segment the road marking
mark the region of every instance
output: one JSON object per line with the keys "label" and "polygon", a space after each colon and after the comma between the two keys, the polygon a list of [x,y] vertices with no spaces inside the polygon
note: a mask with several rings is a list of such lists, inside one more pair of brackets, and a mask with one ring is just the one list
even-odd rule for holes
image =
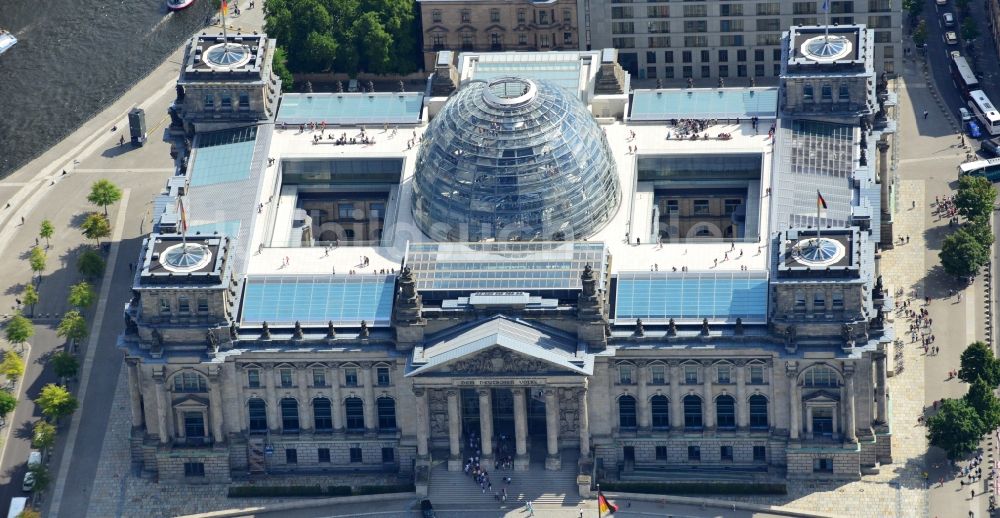
{"label": "road marking", "polygon": [[125,188],[123,194],[116,219],[104,277],[101,284],[99,300],[94,315],[94,320],[88,342],[86,354],[82,369],[81,380],[77,397],[81,407],[72,417],[71,423],[53,491],[48,516],[59,517],[58,513],[64,491],[70,463],[72,459],[84,404],[90,377],[108,300],[116,265],[118,252],[123,232],[129,197],[131,189]]}
{"label": "road marking", "polygon": [[[9,439],[13,423],[16,417],[16,408],[11,414],[11,422],[7,423],[6,430],[4,434],[4,438],[3,447],[0,451],[0,466],[2,466],[6,450],[9,444]],[[17,389],[15,392],[15,398],[19,398],[24,388],[24,381],[23,377],[17,382]],[[25,341],[26,353],[23,359],[26,367],[29,363],[31,348],[31,344]],[[16,483],[12,479],[11,483]]]}

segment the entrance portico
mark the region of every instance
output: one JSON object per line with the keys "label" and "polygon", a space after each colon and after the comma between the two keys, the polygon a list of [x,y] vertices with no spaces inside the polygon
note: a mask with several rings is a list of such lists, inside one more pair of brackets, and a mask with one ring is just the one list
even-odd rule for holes
{"label": "entrance portico", "polygon": [[[516,470],[526,470],[529,465],[529,444],[545,444],[545,469],[561,469],[560,443],[579,444],[581,456],[590,455],[587,386],[594,365],[590,355],[577,355],[575,340],[555,331],[539,329],[525,323],[497,317],[490,320],[468,327],[414,351],[411,371],[406,375],[412,378],[414,392],[427,394],[428,405],[418,404],[417,423],[430,423],[429,434],[417,434],[418,452],[429,451],[428,442],[447,434],[450,470],[462,470],[463,459],[479,451],[480,461],[488,466],[497,461],[512,461]],[[463,456],[462,445],[470,446],[471,454]]]}

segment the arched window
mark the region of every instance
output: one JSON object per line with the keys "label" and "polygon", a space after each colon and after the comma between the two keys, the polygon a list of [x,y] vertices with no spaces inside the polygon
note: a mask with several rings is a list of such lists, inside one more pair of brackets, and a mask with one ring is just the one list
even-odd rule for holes
{"label": "arched window", "polygon": [[330,400],[325,398],[316,398],[312,400],[314,420],[314,429],[318,432],[328,432],[333,430],[332,413],[332,409]]}
{"label": "arched window", "polygon": [[381,397],[377,399],[377,407],[378,425],[379,431],[396,431],[396,420],[395,401],[389,397]]}
{"label": "arched window", "polygon": [[348,432],[363,432],[365,427],[364,424],[364,405],[360,398],[353,397],[345,400],[346,427]]}
{"label": "arched window", "polygon": [[694,429],[703,427],[702,414],[702,409],[701,398],[695,395],[689,395],[684,397],[683,401],[684,415],[684,424],[685,428],[690,428]]}
{"label": "arched window", "polygon": [[289,398],[285,398],[280,401],[280,406],[282,422],[282,432],[298,432],[299,428],[299,418],[298,403],[295,399]]}
{"label": "arched window", "polygon": [[248,411],[249,433],[266,433],[268,430],[266,406],[264,400],[257,398],[251,398],[248,402]]}
{"label": "arched window", "polygon": [[768,402],[766,397],[760,394],[749,397],[749,411],[750,427],[753,429],[766,429],[769,427],[768,416]]}
{"label": "arched window", "polygon": [[735,411],[735,400],[732,396],[726,395],[721,395],[716,400],[716,422],[719,429],[734,429],[736,426]]}
{"label": "arched window", "polygon": [[205,377],[193,371],[186,371],[178,374],[173,378],[174,382],[174,392],[207,392],[207,381]]}
{"label": "arched window", "polygon": [[655,429],[665,429],[669,428],[669,403],[666,396],[659,395],[651,397],[651,405],[652,427]]}
{"label": "arched window", "polygon": [[636,401],[634,397],[627,395],[625,395],[619,398],[619,424],[620,428],[629,429],[636,428],[637,424],[636,417]]}
{"label": "arched window", "polygon": [[837,373],[830,367],[824,365],[820,365],[811,368],[804,373],[804,387],[839,387],[839,381]]}

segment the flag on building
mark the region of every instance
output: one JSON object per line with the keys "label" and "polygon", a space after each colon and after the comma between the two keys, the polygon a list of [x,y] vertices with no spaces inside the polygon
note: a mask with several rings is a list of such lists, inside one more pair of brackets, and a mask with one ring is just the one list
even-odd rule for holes
{"label": "flag on building", "polygon": [[830,11],[830,0],[824,0],[821,8],[823,13],[829,13]]}
{"label": "flag on building", "polygon": [[182,197],[178,197],[179,213],[179,218],[180,230],[182,234],[186,234],[188,227],[186,212]]}
{"label": "flag on building", "polygon": [[825,217],[826,211],[828,207],[826,202],[821,193],[817,189],[817,213],[819,218]]}
{"label": "flag on building", "polygon": [[222,0],[221,8],[221,12],[223,16],[227,15],[228,13],[228,9],[227,0]]}
{"label": "flag on building", "polygon": [[599,517],[603,517],[607,513],[616,512],[619,507],[609,502],[602,492],[598,491]]}

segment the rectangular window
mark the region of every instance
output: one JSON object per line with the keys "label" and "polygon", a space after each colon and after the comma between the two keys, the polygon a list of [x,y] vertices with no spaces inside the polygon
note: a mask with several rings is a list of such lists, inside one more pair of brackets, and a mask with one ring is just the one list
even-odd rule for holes
{"label": "rectangular window", "polygon": [[446,44],[446,39],[444,35],[434,34],[432,38],[432,43],[434,50],[443,50]]}
{"label": "rectangular window", "polygon": [[341,219],[354,219],[354,214],[355,208],[353,204],[347,203],[349,204],[338,204],[338,217]]}
{"label": "rectangular window", "polygon": [[203,438],[205,435],[205,423],[204,414],[200,411],[196,411],[192,412],[184,412],[184,432],[186,437],[191,438]]}
{"label": "rectangular window", "polygon": [[833,466],[832,459],[826,458],[821,459],[813,459],[813,473],[833,473]]}
{"label": "rectangular window", "polygon": [[620,365],[619,368],[619,384],[633,384],[633,367],[629,365]]}
{"label": "rectangular window", "polygon": [[737,61],[740,62],[746,62],[747,60],[747,53],[746,49],[738,49],[737,52]]}
{"label": "rectangular window", "polygon": [[256,369],[247,369],[248,387],[251,388],[261,388],[260,377],[260,370]]}
{"label": "rectangular window", "polygon": [[684,384],[698,384],[698,367],[694,365],[684,365]]}
{"label": "rectangular window", "polygon": [[693,76],[693,67],[691,66],[683,66],[682,69],[682,77],[687,78],[692,78]]}
{"label": "rectangular window", "polygon": [[729,461],[729,462],[733,461],[733,447],[730,445],[725,445],[720,447],[720,459],[723,461]]}
{"label": "rectangular window", "polygon": [[667,446],[655,446],[655,460],[662,461],[667,461]]}
{"label": "rectangular window", "polygon": [[243,109],[247,109],[250,107],[250,103],[249,94],[245,93],[239,93],[239,108]]}
{"label": "rectangular window", "polygon": [[648,39],[648,47],[653,48],[666,48],[671,46],[671,38],[668,36],[649,36]]}
{"label": "rectangular window", "polygon": [[654,51],[647,51],[646,54],[646,63],[649,64],[655,64],[657,61],[657,53]]}
{"label": "rectangular window", "polygon": [[868,24],[869,28],[891,28],[891,16],[885,15],[880,15],[878,16],[868,16]]}
{"label": "rectangular window", "polygon": [[376,372],[376,384],[379,386],[390,386],[390,369],[387,367],[377,367]]}
{"label": "rectangular window", "polygon": [[524,9],[518,9],[517,12],[517,22],[520,23],[525,23],[526,21],[526,10]]}
{"label": "rectangular window", "polygon": [[742,32],[744,29],[744,23],[742,19],[734,19],[732,20],[720,20],[720,32]]}
{"label": "rectangular window", "polygon": [[204,101],[204,108],[207,109],[214,109],[214,95],[209,94],[205,96]]}
{"label": "rectangular window", "polygon": [[500,21],[500,10],[495,8],[491,9],[490,10],[490,21],[493,23],[499,23]]}
{"label": "rectangular window", "polygon": [[722,78],[729,77],[729,69],[728,65],[720,65],[719,68],[719,77]]}
{"label": "rectangular window", "polygon": [[766,446],[753,446],[753,461],[762,462],[766,461]]}
{"label": "rectangular window", "polygon": [[231,109],[232,105],[232,103],[231,96],[227,94],[223,94],[221,101],[221,107],[225,109]]}
{"label": "rectangular window", "polygon": [[[832,101],[832,86],[825,84],[821,86],[821,97],[823,101]],[[823,304],[823,296],[821,292],[817,291],[815,294],[815,299],[819,304]]]}
{"label": "rectangular window", "polygon": [[770,18],[766,19],[756,19],[756,25],[757,31],[763,32],[768,31],[777,31],[781,30],[780,19],[773,19]]}
{"label": "rectangular window", "polygon": [[647,33],[670,33],[669,21],[650,21],[647,25]]}
{"label": "rectangular window", "polygon": [[682,51],[682,62],[685,63],[691,63],[692,61],[692,52],[690,51]]}
{"label": "rectangular window", "polygon": [[726,49],[720,49],[718,52],[718,61],[722,63],[728,62],[728,50]]}
{"label": "rectangular window", "polygon": [[793,25],[817,25],[818,21],[818,17],[797,17],[792,19]]}
{"label": "rectangular window", "polygon": [[717,382],[720,384],[727,384],[731,383],[731,367],[726,365],[721,365],[717,367]]}
{"label": "rectangular window", "polygon": [[689,47],[704,47],[708,46],[708,41],[706,36],[685,36],[684,41],[684,46]]}
{"label": "rectangular window", "polygon": [[190,313],[190,302],[188,296],[178,296],[178,312],[186,314],[186,313]]}
{"label": "rectangular window", "polygon": [[432,13],[432,22],[435,23],[441,23],[442,19],[442,14],[441,10],[433,10]]}
{"label": "rectangular window", "polygon": [[[669,18],[669,6],[664,5],[662,6],[647,6],[647,18]],[[662,24],[668,28],[662,31],[656,31],[659,32],[669,32],[669,21],[657,22]]]}
{"label": "rectangular window", "polygon": [[651,381],[653,384],[660,385],[666,384],[666,367],[663,365],[653,365],[650,367],[651,375]]}
{"label": "rectangular window", "polygon": [[666,66],[664,70],[664,77],[668,79],[673,79],[674,77],[674,67],[670,66]]}
{"label": "rectangular window", "polygon": [[750,384],[764,384],[764,365],[749,365],[750,380]]}
{"label": "rectangular window", "polygon": [[765,53],[763,49],[755,49],[754,52],[754,57],[755,61],[764,61],[765,59]]}
{"label": "rectangular window", "polygon": [[779,64],[774,64],[772,67],[773,71],[772,75],[776,77],[780,76],[781,72],[781,65]]}
{"label": "rectangular window", "polygon": [[293,373],[292,369],[282,368],[284,369],[279,369],[280,386],[284,388],[288,388],[293,386]]}
{"label": "rectangular window", "polygon": [[204,463],[200,462],[184,462],[184,477],[205,477]]}
{"label": "rectangular window", "polygon": [[611,23],[612,34],[635,34],[634,26],[634,22],[630,21],[615,21]]}
{"label": "rectangular window", "polygon": [[854,24],[854,16],[835,16],[830,18],[833,25],[850,25]]}
{"label": "rectangular window", "polygon": [[566,23],[571,23],[572,19],[572,14],[571,10],[567,9],[562,10],[563,16],[563,22]]}
{"label": "rectangular window", "polygon": [[742,4],[720,4],[719,8],[719,12],[720,16],[743,16],[743,12],[744,12]]}
{"label": "rectangular window", "polygon": [[742,203],[742,199],[724,199],[724,207],[725,215],[728,216],[732,215]]}
{"label": "rectangular window", "polygon": [[833,309],[838,310],[842,310],[844,307],[844,296],[843,292],[836,291],[832,295],[832,305]]}
{"label": "rectangular window", "polygon": [[683,8],[683,17],[707,17],[707,5],[684,5]]}
{"label": "rectangular window", "polygon": [[764,33],[762,34],[757,34],[757,46],[768,46],[779,45],[781,41],[781,33]]}
{"label": "rectangular window", "polygon": [[701,461],[700,450],[700,446],[688,446],[688,461]]}
{"label": "rectangular window", "polygon": [[854,1],[834,1],[830,3],[830,12],[834,14],[854,13]]}
{"label": "rectangular window", "polygon": [[159,298],[159,310],[161,314],[171,314],[171,308],[169,299],[163,298]]}
{"label": "rectangular window", "polygon": [[344,369],[345,379],[345,385],[349,387],[358,387],[358,373],[356,368],[350,367]]}
{"label": "rectangular window", "polygon": [[720,35],[720,46],[744,46],[744,35],[740,34],[738,35]]}
{"label": "rectangular window", "polygon": [[540,11],[536,11],[538,16],[538,21],[540,25],[547,25],[549,24],[548,15],[548,11],[542,10],[538,10]]}
{"label": "rectangular window", "polygon": [[394,448],[390,447],[384,447],[381,449],[382,457],[382,463],[395,463],[395,452]]}
{"label": "rectangular window", "polygon": [[633,10],[633,6],[612,6],[612,19],[623,19],[634,18]]}
{"label": "rectangular window", "polygon": [[756,16],[771,16],[780,15],[780,2],[763,2],[756,5]]}
{"label": "rectangular window", "polygon": [[317,451],[318,462],[323,463],[330,463],[331,461],[330,448],[318,448]]}
{"label": "rectangular window", "polygon": [[694,20],[692,21],[684,21],[684,31],[687,33],[696,33],[707,32],[707,20]]}
{"label": "rectangular window", "polygon": [[704,50],[700,51],[700,61],[704,63],[706,63],[710,62],[710,52],[707,50]]}
{"label": "rectangular window", "polygon": [[869,0],[869,5],[868,12],[891,12],[892,7],[891,0]]}
{"label": "rectangular window", "polygon": [[765,75],[765,65],[761,64],[757,64],[759,65],[755,65],[754,71],[755,77],[761,77]]}
{"label": "rectangular window", "polygon": [[631,37],[621,37],[617,38],[612,38],[612,47],[620,49],[625,48],[635,48],[635,39]]}
{"label": "rectangular window", "polygon": [[325,369],[321,368],[312,368],[313,387],[326,387]]}
{"label": "rectangular window", "polygon": [[892,35],[891,31],[885,30],[881,30],[879,31],[875,31],[875,43],[890,43]]}
{"label": "rectangular window", "polygon": [[460,14],[461,18],[460,18],[462,23],[470,23],[471,21],[471,11],[467,9],[463,9]]}
{"label": "rectangular window", "polygon": [[810,1],[805,2],[793,2],[793,13],[798,15],[803,14],[815,14],[817,11],[816,6],[816,2]]}
{"label": "rectangular window", "polygon": [[693,201],[693,213],[696,215],[707,215],[710,213],[710,209],[709,200],[705,199],[697,199]]}
{"label": "rectangular window", "polygon": [[657,68],[654,64],[654,66],[647,66],[646,69],[646,75],[648,79],[656,79],[657,77]]}
{"label": "rectangular window", "polygon": [[363,463],[362,449],[358,446],[352,446],[349,451],[350,459],[350,463]]}
{"label": "rectangular window", "polygon": [[208,299],[205,297],[198,297],[197,302],[197,309],[198,313],[208,313],[209,309]]}
{"label": "rectangular window", "polygon": [[290,448],[285,449],[286,459],[286,464],[297,464],[297,449]]}
{"label": "rectangular window", "polygon": [[573,33],[569,32],[564,32],[563,35],[564,36],[563,40],[563,44],[566,45],[571,45],[573,41]]}
{"label": "rectangular window", "polygon": [[518,44],[523,46],[527,44],[528,40],[527,39],[527,35],[525,34],[519,34],[518,37]]}

